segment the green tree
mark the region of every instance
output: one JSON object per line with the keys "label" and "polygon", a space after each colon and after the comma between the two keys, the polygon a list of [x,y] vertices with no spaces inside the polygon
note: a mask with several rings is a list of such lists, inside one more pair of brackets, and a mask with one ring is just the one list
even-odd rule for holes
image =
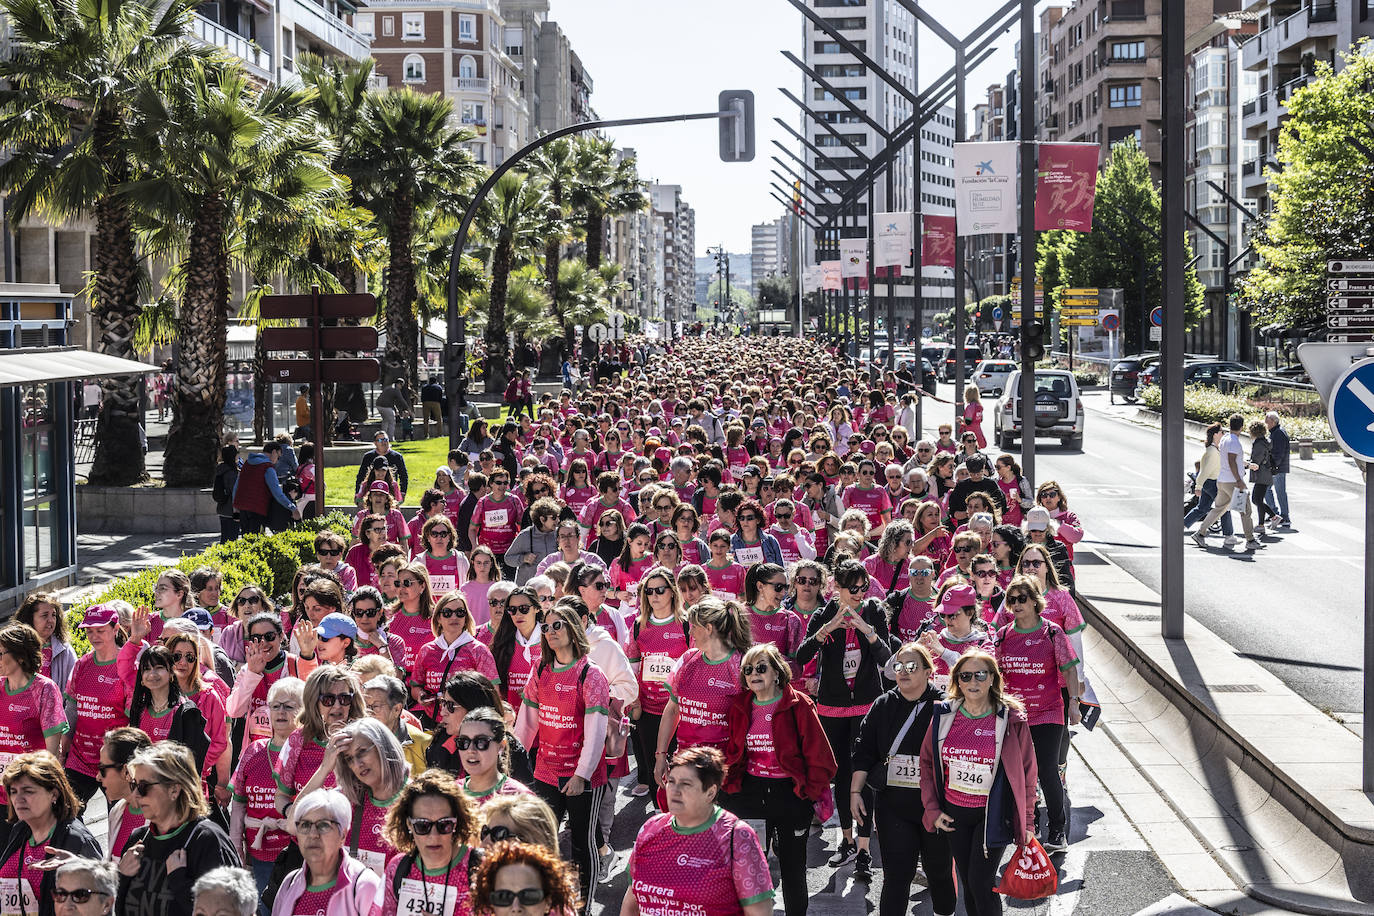
{"label": "green tree", "polygon": [[[563,330],[557,319],[550,312],[551,303],[543,279],[530,269],[526,268],[510,275],[506,292],[505,315],[507,330],[517,336],[536,340],[561,335]],[[473,333],[481,333],[486,327],[490,310],[490,294],[486,291],[478,291],[471,296],[472,316],[470,328]]]}
{"label": "green tree", "polygon": [[[1052,232],[1041,234],[1036,260],[1042,265],[1057,256],[1063,269],[1058,286],[1116,288],[1124,289],[1123,345],[1129,350],[1143,347],[1142,323],[1146,312],[1163,302],[1160,241],[1162,227],[1160,195],[1150,176],[1148,159],[1132,139],[1115,145],[1098,178],[1093,233]],[[1192,266],[1185,271],[1185,323],[1190,327],[1200,319],[1203,303],[1203,288]],[[1185,244],[1186,260],[1191,261],[1191,252]]]}
{"label": "green tree", "polygon": [[589,268],[584,259],[563,259],[560,264],[559,291],[560,301],[554,304],[556,314],[566,323],[586,328],[595,323],[604,321],[609,314],[609,303],[605,279],[600,271]]}
{"label": "green tree", "polygon": [[385,276],[385,319],[387,339],[382,361],[383,382],[403,378],[417,391],[418,324],[415,313],[417,293],[414,245],[417,212],[432,209],[460,217],[481,171],[464,145],[473,135],[455,126],[452,101],[440,96],[423,94],[408,89],[370,93],[358,132],[355,185],[387,235],[388,261]]}
{"label": "green tree", "polygon": [[506,310],[509,276],[526,260],[542,249],[542,234],[548,214],[548,189],[543,182],[519,172],[509,172],[499,179],[484,203],[487,218],[483,220],[486,233],[492,240],[490,295],[488,301],[489,311],[484,336],[487,356],[486,387],[487,393],[503,393],[507,382],[505,355],[508,351]]}
{"label": "green tree", "polygon": [[1315,65],[1316,79],[1294,93],[1286,103],[1290,117],[1280,129],[1277,157],[1281,171],[1265,171],[1271,187],[1272,208],[1252,244],[1262,260],[1240,285],[1241,298],[1260,322],[1280,322],[1291,325],[1324,325],[1326,260],[1344,258],[1369,259],[1374,251],[1374,162],[1367,151],[1374,147],[1374,64],[1360,43],[1357,51],[1344,55],[1345,67],[1336,74],[1327,62]]}
{"label": "green tree", "polygon": [[[562,300],[559,288],[560,266],[563,245],[571,237],[572,227],[569,221],[572,198],[578,191],[582,178],[578,170],[578,158],[574,141],[568,138],[559,138],[539,149],[530,159],[530,172],[543,180],[548,189],[548,213],[546,219],[543,272],[550,298],[556,309]],[[562,326],[565,353],[574,353],[574,324],[558,313]]]}
{"label": "green tree", "polygon": [[265,232],[276,240],[282,223],[294,223],[326,208],[341,186],[328,164],[333,149],[306,104],[307,91],[276,85],[259,90],[236,63],[198,65],[170,99],[155,136],[146,137],[158,150],[144,177],[130,184],[128,193],[149,213],[150,226],[145,236],[152,251],[178,260],[167,281],[179,300],[178,328],[179,354],[173,390],[174,415],[167,439],[163,478],[170,486],[204,486],[217,464],[226,389],[227,323],[230,306],[230,264],[245,265],[257,277],[287,266],[289,257],[263,264],[258,256],[270,250],[282,255],[280,245],[257,245],[253,237]]}
{"label": "green tree", "polygon": [[[0,65],[0,143],[10,156],[0,169],[0,186],[8,196],[10,221],[15,225],[31,214],[58,223],[88,215],[94,217],[93,269],[87,291],[97,334],[96,351],[123,358],[134,358],[134,339],[143,303],[151,299],[147,273],[137,248],[131,202],[124,193],[139,159],[148,153],[133,137],[143,116],[138,103],[180,82],[192,62],[208,53],[186,40],[198,0],[174,0],[158,5],[122,0],[0,0],[12,36],[10,54]],[[97,424],[95,454],[88,478],[93,484],[128,485],[147,477],[140,439],[139,381],[135,376],[102,380],[103,404]]]}
{"label": "green tree", "polygon": [[583,218],[587,264],[595,270],[601,266],[606,219],[646,209],[648,200],[638,176],[635,159],[618,160],[613,142],[597,136],[580,136],[576,142],[574,156],[579,179],[571,195],[572,207]]}

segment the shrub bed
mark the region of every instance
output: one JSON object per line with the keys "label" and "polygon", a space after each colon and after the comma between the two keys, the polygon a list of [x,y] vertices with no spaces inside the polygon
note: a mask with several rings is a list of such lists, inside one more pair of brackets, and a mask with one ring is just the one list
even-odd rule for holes
{"label": "shrub bed", "polygon": [[[255,584],[274,596],[286,595],[298,567],[315,561],[313,543],[316,533],[327,528],[338,532],[346,537],[350,536],[352,519],[340,511],[305,520],[290,530],[270,535],[246,535],[225,544],[216,544],[201,553],[185,555],[171,566],[189,573],[202,565],[216,566],[223,575],[224,594],[232,595],[245,585]],[[153,567],[115,581],[102,592],[74,604],[66,613],[71,643],[79,656],[89,651],[89,645],[79,625],[87,607],[115,599],[125,600],[135,607],[153,606],[155,586],[163,568]]]}
{"label": "shrub bed", "polygon": [[[1245,415],[1247,428],[1252,421],[1262,420],[1268,407],[1261,407],[1240,396],[1225,394],[1210,386],[1191,385],[1184,388],[1184,414],[1187,419],[1203,423],[1224,422],[1233,412]],[[1280,411],[1283,425],[1295,445],[1300,438],[1311,438],[1319,441],[1333,439],[1325,416],[1289,416]],[[1156,412],[1162,411],[1162,392],[1158,386],[1148,386],[1143,390],[1140,405]]]}

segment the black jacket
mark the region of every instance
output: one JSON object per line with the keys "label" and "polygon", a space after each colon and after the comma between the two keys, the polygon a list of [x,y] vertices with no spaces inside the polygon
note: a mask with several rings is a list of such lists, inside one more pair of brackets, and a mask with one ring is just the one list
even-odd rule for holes
{"label": "black jacket", "polygon": [[846,707],[873,703],[886,688],[881,671],[893,652],[892,638],[887,625],[887,608],[881,600],[870,597],[859,606],[862,619],[874,629],[877,638],[872,644],[860,633],[858,640],[860,661],[853,688],[849,687],[842,671],[846,641],[842,632],[836,631],[824,642],[817,635],[820,629],[835,617],[839,610],[838,600],[833,599],[809,618],[806,638],[797,649],[796,661],[803,665],[818,656],[818,671],[819,683],[816,701],[821,706]]}
{"label": "black jacket", "polygon": [[[120,875],[116,916],[193,916],[192,886],[195,880],[212,869],[223,865],[239,867],[243,864],[224,831],[208,818],[194,818],[166,837],[153,837],[148,824],[135,829],[128,840],[129,847],[142,842],[144,846],[139,872],[132,877]],[[183,848],[186,853],[186,866],[169,873],[166,866],[168,854]]]}
{"label": "black jacket", "polygon": [[403,455],[394,449],[390,449],[385,456],[380,456],[375,448],[364,455],[359,467],[355,483],[355,492],[360,488],[370,469],[374,460],[378,457],[383,457],[393,470],[402,493],[408,492],[408,473]]}
{"label": "black jacket", "polygon": [[[82,857],[98,860],[105,858],[99,844],[83,822],[73,817],[56,824],[50,837],[44,845],[68,851]],[[38,877],[38,884],[36,888],[39,906],[37,916],[54,916],[55,908],[53,897],[55,871],[31,872],[27,875],[23,874],[21,857],[21,877],[26,877],[32,882]],[[32,836],[29,826],[20,820],[11,824],[0,857],[0,863],[7,862],[22,849]]]}
{"label": "black jacket", "polygon": [[956,484],[949,495],[948,506],[948,511],[951,517],[957,512],[966,512],[966,500],[969,495],[976,492],[984,493],[999,508],[999,512],[1005,513],[1007,507],[1004,495],[997,483],[991,477],[985,476],[982,480],[976,481],[966,479]]}
{"label": "black jacket", "polygon": [[[183,696],[172,712],[173,719],[167,740],[179,742],[191,750],[195,758],[198,772],[204,772],[205,759],[208,753],[210,741],[204,715],[190,698]],[[151,715],[148,709],[142,709],[135,717],[134,725],[141,727],[142,717],[145,713]]]}
{"label": "black jacket", "polygon": [[875,789],[889,794],[884,796],[899,804],[911,806],[909,810],[920,811],[922,806],[920,790],[907,788],[886,788],[887,759],[894,740],[914,708],[919,710],[915,720],[897,749],[897,753],[919,759],[921,747],[929,728],[935,707],[944,701],[943,692],[929,684],[924,694],[916,702],[908,701],[895,687],[879,696],[861,722],[852,752],[853,770],[868,772],[868,784]]}

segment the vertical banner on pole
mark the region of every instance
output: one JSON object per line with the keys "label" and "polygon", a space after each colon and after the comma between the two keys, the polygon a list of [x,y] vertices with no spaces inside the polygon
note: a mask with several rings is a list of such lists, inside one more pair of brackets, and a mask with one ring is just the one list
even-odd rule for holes
{"label": "vertical banner on pole", "polygon": [[1017,233],[1017,221],[1018,203],[1016,182],[1018,141],[999,142],[971,142],[954,144],[954,159],[957,225],[959,235]]}
{"label": "vertical banner on pole", "polygon": [[874,267],[879,268],[907,265],[910,261],[913,244],[911,233],[913,218],[910,212],[880,213],[876,215],[875,230],[875,248]]}
{"label": "vertical banner on pole", "polygon": [[924,215],[923,220],[922,245],[922,261],[924,266],[950,268],[955,268],[955,251],[956,217],[950,216]]}
{"label": "vertical banner on pole", "polygon": [[1067,230],[1091,233],[1100,146],[1095,143],[1041,143],[1039,149],[1035,211],[1035,227],[1036,231]]}
{"label": "vertical banner on pole", "polygon": [[864,238],[840,239],[840,266],[842,279],[854,279],[867,276],[867,249],[868,241]]}
{"label": "vertical banner on pole", "polygon": [[822,262],[819,266],[822,273],[822,289],[828,291],[838,291],[842,289],[842,273],[840,260]]}

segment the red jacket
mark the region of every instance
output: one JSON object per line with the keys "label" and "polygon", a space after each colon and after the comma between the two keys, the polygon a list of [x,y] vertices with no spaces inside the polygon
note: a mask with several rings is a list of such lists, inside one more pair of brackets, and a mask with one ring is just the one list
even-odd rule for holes
{"label": "red jacket", "polygon": [[[819,721],[814,702],[789,684],[784,687],[773,721],[775,750],[780,766],[793,780],[798,797],[816,802],[830,785],[838,770],[836,759]],[[753,694],[746,690],[736,695],[727,713],[728,738],[725,752],[727,771],[723,788],[728,794],[740,791],[746,770],[745,757]]]}

